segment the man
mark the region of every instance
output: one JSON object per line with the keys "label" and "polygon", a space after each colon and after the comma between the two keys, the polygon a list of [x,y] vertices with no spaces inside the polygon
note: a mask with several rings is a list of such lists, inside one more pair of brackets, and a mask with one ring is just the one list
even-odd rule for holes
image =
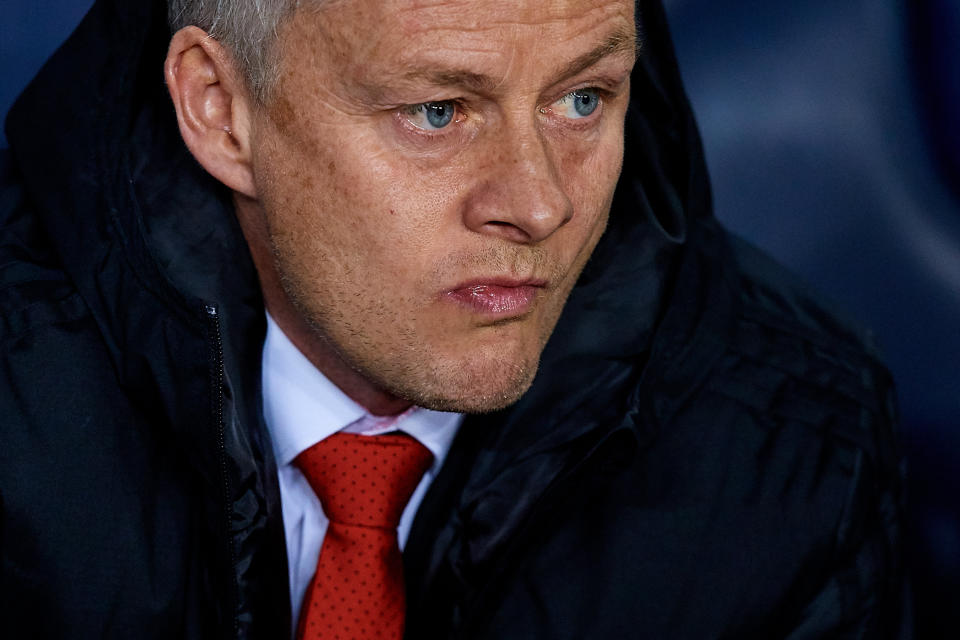
{"label": "man", "polygon": [[[712,217],[704,161],[658,2],[621,0],[499,1],[324,0],[282,3],[176,1],[148,3],[101,0],[18,102],[7,121],[13,175],[3,194],[3,349],[0,450],[2,620],[15,637],[263,638],[296,637],[522,638],[909,637],[899,544],[901,496],[890,379],[866,342],[761,255],[723,232]],[[373,525],[342,514],[368,499],[382,511]],[[402,500],[378,502],[402,484]]]}

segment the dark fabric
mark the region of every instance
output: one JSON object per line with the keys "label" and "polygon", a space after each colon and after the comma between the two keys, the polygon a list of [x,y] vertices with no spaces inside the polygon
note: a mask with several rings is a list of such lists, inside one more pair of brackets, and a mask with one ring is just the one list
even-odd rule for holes
{"label": "dark fabric", "polygon": [[[683,92],[659,1],[640,0],[638,10],[644,50],[633,79],[625,165],[608,230],[571,297],[530,392],[509,411],[468,418],[418,514],[406,551],[409,638],[844,638],[910,638],[900,554],[901,483],[891,382],[868,340],[766,258],[722,231],[712,217],[707,176],[696,128]],[[17,638],[279,638],[290,630],[286,564],[276,471],[260,412],[258,361],[265,327],[255,274],[225,192],[198,167],[181,144],[160,72],[168,38],[162,3],[101,0],[11,110],[6,126],[12,154],[0,199],[0,623]]]}

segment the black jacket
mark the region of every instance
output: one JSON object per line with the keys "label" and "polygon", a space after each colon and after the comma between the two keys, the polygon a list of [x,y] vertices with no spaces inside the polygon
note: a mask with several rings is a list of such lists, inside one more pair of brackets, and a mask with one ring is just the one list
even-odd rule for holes
{"label": "black jacket", "polygon": [[[894,403],[889,376],[862,333],[842,322],[763,255],[726,234],[713,219],[702,151],[680,82],[659,1],[638,3],[644,50],[634,76],[625,165],[608,231],[572,295],[530,392],[509,411],[468,418],[417,516],[406,550],[409,638],[901,638],[910,636],[900,555],[902,480],[893,437]],[[194,163],[180,141],[160,72],[168,38],[163,2],[102,0],[21,97],[6,123],[11,150],[0,206],[0,629],[10,638],[282,638],[290,627],[286,564],[276,471],[261,416],[258,367],[265,324],[255,274],[226,193]]]}

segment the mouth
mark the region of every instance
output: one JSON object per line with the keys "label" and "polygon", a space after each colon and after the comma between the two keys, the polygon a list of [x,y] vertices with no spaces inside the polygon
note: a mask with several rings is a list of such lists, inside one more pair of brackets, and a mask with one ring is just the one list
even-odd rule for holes
{"label": "mouth", "polygon": [[537,279],[517,279],[497,277],[475,279],[461,283],[444,293],[443,297],[465,309],[486,319],[503,320],[518,318],[531,312],[539,293],[545,289],[547,281]]}

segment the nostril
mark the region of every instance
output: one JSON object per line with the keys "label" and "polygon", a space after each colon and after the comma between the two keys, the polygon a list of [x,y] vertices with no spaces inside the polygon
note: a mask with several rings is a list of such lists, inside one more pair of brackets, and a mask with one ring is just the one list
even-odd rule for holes
{"label": "nostril", "polygon": [[487,233],[493,234],[514,242],[523,243],[529,243],[534,239],[528,232],[514,224],[506,221],[493,220],[487,222],[482,226]]}

